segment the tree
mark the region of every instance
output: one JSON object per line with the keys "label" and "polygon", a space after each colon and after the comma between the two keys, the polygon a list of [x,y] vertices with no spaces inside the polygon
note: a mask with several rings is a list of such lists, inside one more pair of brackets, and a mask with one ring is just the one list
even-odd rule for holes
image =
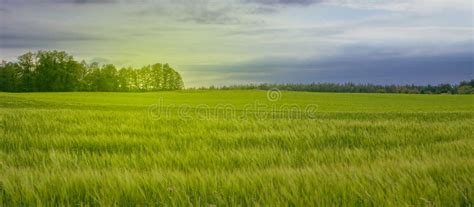
{"label": "tree", "polygon": [[0,67],[0,91],[24,92],[35,91],[46,91],[50,92],[61,91],[147,91],[170,90],[176,90],[185,88],[180,74],[168,65],[156,64],[138,69],[128,68],[124,68],[117,70],[115,66],[110,64],[100,66],[96,63],[88,64],[84,61],[78,62],[70,55],[63,51],[39,51],[35,53],[29,52],[18,57],[18,63],[1,62]]}
{"label": "tree", "polygon": [[35,77],[34,73],[36,68],[36,55],[33,53],[29,52],[25,54],[18,57],[19,72],[20,80],[19,87],[19,91],[23,91],[27,92],[36,91],[35,82]]}
{"label": "tree", "polygon": [[74,91],[78,85],[78,79],[80,71],[80,64],[74,61],[73,57],[64,52],[54,51],[39,51],[37,54],[37,64],[35,72],[36,80],[36,88],[40,91]]}
{"label": "tree", "polygon": [[474,79],[473,79],[469,81],[464,81],[460,82],[459,86],[469,86],[474,87]]}
{"label": "tree", "polygon": [[79,91],[87,91],[88,89],[88,83],[86,78],[88,73],[88,66],[86,62],[85,61],[81,61],[77,67],[78,67],[78,80],[77,85],[78,83],[76,90]]}
{"label": "tree", "polygon": [[165,64],[163,67],[163,85],[162,89],[165,90],[173,90],[182,89],[184,84],[182,82],[181,76],[172,69],[169,65],[170,64]]}
{"label": "tree", "polygon": [[449,84],[443,84],[439,85],[439,93],[452,93],[453,87]]}
{"label": "tree", "polygon": [[180,90],[184,88],[184,84],[182,78],[180,74],[173,70],[172,78],[171,82],[172,86],[171,84],[171,90]]}
{"label": "tree", "polygon": [[138,69],[138,74],[140,82],[140,90],[143,91],[149,91],[151,90],[153,85],[152,80],[151,67],[149,66],[144,66],[146,67],[142,67],[139,71]]}
{"label": "tree", "polygon": [[93,64],[86,65],[86,73],[84,76],[85,91],[99,91],[100,79],[100,66],[97,64],[99,63],[91,63]]}
{"label": "tree", "polygon": [[106,65],[104,65],[100,71],[99,76],[99,85],[98,90],[100,91],[104,91],[108,92],[113,91],[117,91],[119,87],[119,85],[117,71],[114,65],[110,64]]}
{"label": "tree", "polygon": [[470,85],[463,85],[458,88],[458,93],[461,94],[474,94],[474,87],[473,87]]}
{"label": "tree", "polygon": [[17,92],[19,91],[20,81],[20,77],[19,73],[20,69],[19,65],[15,63],[7,63],[0,67],[0,89],[1,91],[12,92]]}
{"label": "tree", "polygon": [[163,76],[163,69],[161,64],[155,64],[151,66],[152,85],[153,90],[156,91],[163,90],[163,81],[164,83]]}
{"label": "tree", "polygon": [[132,69],[123,68],[118,71],[118,90],[123,92],[130,91],[131,85],[130,77],[131,75],[130,70]]}

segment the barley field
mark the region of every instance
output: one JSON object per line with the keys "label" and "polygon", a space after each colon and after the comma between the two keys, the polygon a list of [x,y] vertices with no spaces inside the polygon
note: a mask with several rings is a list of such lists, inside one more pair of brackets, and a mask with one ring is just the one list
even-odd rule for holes
{"label": "barley field", "polygon": [[0,93],[0,206],[133,206],[137,205],[158,206],[473,206],[474,199],[474,95],[341,94],[274,91],[181,91],[177,92],[132,93]]}

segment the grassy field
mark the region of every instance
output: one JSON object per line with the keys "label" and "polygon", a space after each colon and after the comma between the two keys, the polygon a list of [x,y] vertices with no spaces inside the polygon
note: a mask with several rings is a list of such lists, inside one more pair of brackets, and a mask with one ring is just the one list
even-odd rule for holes
{"label": "grassy field", "polygon": [[219,206],[236,205],[291,206],[333,205],[355,206],[473,206],[474,199],[474,96],[448,95],[349,94],[280,92],[275,99],[264,91],[185,91],[152,93],[42,93],[22,94],[0,93],[0,206],[33,205],[112,205]]}

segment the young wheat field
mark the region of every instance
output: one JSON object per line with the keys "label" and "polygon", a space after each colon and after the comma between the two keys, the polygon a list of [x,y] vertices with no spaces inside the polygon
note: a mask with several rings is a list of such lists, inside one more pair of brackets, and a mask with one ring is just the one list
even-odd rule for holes
{"label": "young wheat field", "polygon": [[345,94],[265,91],[183,91],[148,93],[26,93],[22,94],[0,93],[0,206],[146,205],[183,206],[340,206],[473,206],[474,199],[474,95],[464,95]]}

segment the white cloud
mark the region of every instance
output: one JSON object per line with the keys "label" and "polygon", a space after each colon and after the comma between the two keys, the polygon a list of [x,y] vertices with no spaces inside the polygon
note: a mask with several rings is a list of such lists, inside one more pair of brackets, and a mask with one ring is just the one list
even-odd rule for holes
{"label": "white cloud", "polygon": [[384,27],[358,27],[333,37],[360,42],[384,42],[394,44],[398,44],[402,43],[407,44],[419,44],[423,43],[432,44],[440,44],[472,41],[473,39],[474,28],[456,27]]}
{"label": "white cloud", "polygon": [[341,5],[346,6],[363,9],[376,9],[392,11],[404,12],[427,13],[433,13],[447,11],[447,10],[454,11],[463,11],[472,13],[473,9],[473,2],[470,0],[377,0],[379,1],[371,0],[328,0],[327,2],[331,4]]}

